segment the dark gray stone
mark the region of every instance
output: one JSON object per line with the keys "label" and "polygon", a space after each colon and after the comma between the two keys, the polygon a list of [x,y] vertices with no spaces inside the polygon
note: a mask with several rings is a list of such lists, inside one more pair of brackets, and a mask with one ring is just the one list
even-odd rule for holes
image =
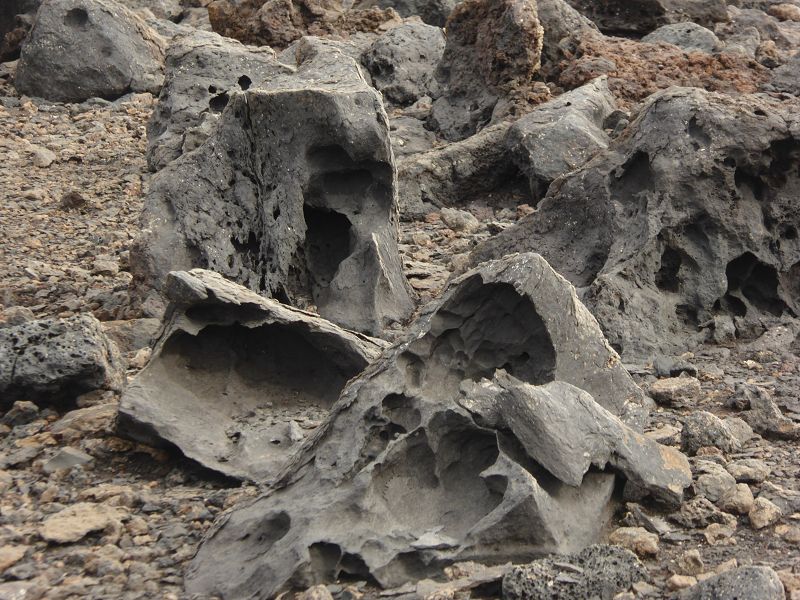
{"label": "dark gray stone", "polygon": [[800,425],[782,414],[781,410],[766,390],[756,386],[744,384],[739,389],[743,400],[749,409],[740,415],[757,433],[767,438],[778,439],[796,440],[800,439]]}
{"label": "dark gray stone", "polygon": [[730,431],[723,421],[714,415],[705,411],[696,411],[686,417],[683,421],[683,427],[681,437],[681,447],[684,452],[694,456],[701,447],[715,447],[726,453],[734,452],[741,448],[741,444]]}
{"label": "dark gray stone", "polygon": [[67,319],[44,319],[32,321],[17,326],[0,329],[0,404],[7,406],[17,399],[29,399],[48,403],[71,399],[85,392],[97,389],[121,390],[125,379],[125,370],[117,348],[104,335],[99,321],[91,315],[80,315]]}
{"label": "dark gray stone", "polygon": [[513,252],[535,249],[546,257],[560,273],[583,291],[583,298],[616,349],[629,359],[682,351],[704,339],[715,315],[735,315],[738,333],[743,338],[762,332],[764,324],[800,312],[800,215],[795,200],[800,191],[800,175],[795,158],[800,157],[800,104],[796,101],[779,102],[762,96],[730,97],[687,88],[673,88],[651,96],[625,134],[581,168],[558,180],[533,214],[477,247],[472,256],[473,264]]}
{"label": "dark gray stone", "polygon": [[407,106],[417,101],[421,96],[437,96],[438,84],[434,76],[435,69],[441,58],[445,47],[445,37],[442,29],[412,21],[393,28],[378,38],[361,57],[361,61],[371,75],[373,86],[381,92],[385,100],[398,106]]}
{"label": "dark gray stone", "polygon": [[207,270],[170,273],[167,290],[172,300],[164,328],[147,366],[127,387],[120,402],[118,429],[121,434],[156,446],[172,445],[204,466],[231,477],[264,481],[274,475],[282,462],[325,417],[347,380],[361,372],[379,354],[383,344],[341,329],[317,317],[264,298]]}
{"label": "dark gray stone", "polygon": [[0,5],[0,63],[18,58],[20,49],[32,26],[37,11],[42,0],[4,0]]}
{"label": "dark gray stone", "polygon": [[512,160],[529,181],[533,200],[537,201],[544,196],[553,180],[580,167],[601,150],[607,147],[610,139],[603,129],[605,120],[616,110],[616,103],[608,87],[607,78],[603,77],[539,106],[510,126],[505,142]]}
{"label": "dark gray stone", "polygon": [[721,48],[722,44],[713,31],[695,23],[687,22],[663,25],[643,38],[641,42],[650,43],[665,43],[674,45],[686,51],[698,51],[708,53],[713,53]]}
{"label": "dark gray stone", "polygon": [[[188,570],[187,591],[238,599],[256,595],[269,597],[289,588],[334,581],[342,575],[374,580],[386,588],[438,574],[443,566],[466,559],[497,564],[526,555],[575,552],[598,540],[612,508],[611,498],[617,476],[601,444],[585,450],[606,470],[589,470],[575,487],[576,470],[570,466],[569,485],[548,470],[547,445],[531,443],[529,417],[559,449],[587,433],[570,422],[586,423],[608,409],[622,438],[630,441],[633,456],[645,453],[663,464],[638,464],[634,478],[654,477],[650,489],[676,485],[675,479],[655,474],[686,468],[685,457],[662,448],[660,459],[650,454],[624,422],[640,426],[644,397],[601,336],[597,324],[577,299],[573,288],[538,256],[529,253],[486,264],[453,281],[440,300],[426,308],[401,342],[390,348],[360,376],[350,381],[317,434],[306,441],[264,496],[234,510],[208,536]],[[472,413],[471,390],[502,383],[527,412],[513,431]],[[579,399],[565,423],[557,411],[564,392]],[[477,398],[492,416],[490,395]],[[566,386],[570,383],[592,397]]]}
{"label": "dark gray stone", "polygon": [[39,409],[37,405],[32,402],[23,400],[14,402],[11,408],[5,413],[0,421],[2,424],[13,427],[30,423],[39,417]]}
{"label": "dark gray stone", "polygon": [[728,20],[728,12],[725,0],[608,0],[600,2],[596,0],[566,0],[575,8],[595,23],[603,33],[614,34],[627,33],[646,34],[665,24],[689,21],[705,26],[711,26],[717,22],[724,22]]}
{"label": "dark gray stone", "polygon": [[618,593],[626,591],[636,582],[649,580],[649,576],[646,569],[632,552],[618,546],[600,545],[593,545],[576,554],[538,560],[526,565],[516,567],[502,579],[502,600],[574,600],[580,598],[599,600],[612,600]]}
{"label": "dark gray stone", "polygon": [[784,600],[785,596],[784,588],[777,574],[773,569],[767,567],[749,566],[731,570],[702,581],[681,593],[680,600],[722,600],[758,598],[760,600]]}
{"label": "dark gray stone", "polygon": [[785,64],[773,70],[770,85],[772,90],[791,94],[800,95],[800,51]]}
{"label": "dark gray stone", "polygon": [[142,19],[123,6],[111,0],[45,0],[41,6],[29,38],[22,50],[15,81],[19,93],[61,102],[80,102],[92,97],[115,99],[131,92],[158,92],[164,80],[164,42]]}
{"label": "dark gray stone", "polygon": [[366,84],[357,63],[333,46],[306,37],[295,50],[300,63],[287,74],[273,77],[261,87],[241,90],[219,98],[220,119],[211,136],[201,146],[173,161],[152,179],[143,214],[143,232],[130,253],[136,293],[150,313],[156,314],[164,308],[161,290],[168,271],[200,267],[209,268],[264,295],[276,297],[299,308],[316,307],[320,314],[345,327],[376,334],[409,317],[414,307],[413,293],[402,275],[397,240],[396,183],[387,119],[377,92]]}
{"label": "dark gray stone", "polygon": [[200,146],[213,131],[230,97],[234,92],[260,86],[277,75],[291,73],[292,67],[279,63],[272,49],[250,47],[210,32],[194,31],[174,38],[166,53],[166,74],[157,105],[148,124],[148,165],[153,170],[158,170],[182,154]]}

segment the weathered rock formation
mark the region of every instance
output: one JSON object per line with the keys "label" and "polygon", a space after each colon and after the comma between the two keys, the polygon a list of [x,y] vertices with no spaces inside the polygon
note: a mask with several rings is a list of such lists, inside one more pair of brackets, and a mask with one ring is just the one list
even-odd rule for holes
{"label": "weathered rock formation", "polygon": [[104,334],[99,321],[90,315],[80,315],[66,319],[46,319],[36,320],[0,329],[0,407],[6,409],[13,401],[21,399],[47,403],[62,401],[71,402],[80,394],[97,389],[121,390],[125,380],[125,367],[116,347]]}
{"label": "weathered rock formation", "polygon": [[440,27],[444,27],[448,17],[460,0],[356,0],[353,5],[357,8],[379,7],[382,8],[393,8],[403,17],[419,16],[425,23]]}
{"label": "weathered rock formation", "polygon": [[92,97],[114,99],[131,92],[158,92],[163,82],[164,74],[164,42],[141,18],[113,0],[43,0],[28,40],[22,49],[15,84],[20,93],[61,102],[79,102]]}
{"label": "weathered rock formation", "polygon": [[472,258],[476,262],[530,248],[542,253],[562,275],[584,291],[584,298],[614,346],[625,354],[646,356],[655,350],[673,351],[683,347],[718,316],[734,316],[741,336],[759,330],[763,321],[800,311],[800,215],[795,198],[800,191],[800,124],[796,102],[783,103],[755,96],[734,98],[691,89],[673,89],[653,96],[624,134],[582,168],[555,182],[536,213],[477,248]]}
{"label": "weathered rock formation", "polygon": [[644,411],[643,396],[603,338],[596,322],[576,298],[574,289],[538,256],[529,253],[486,264],[454,281],[439,301],[426,308],[404,340],[388,350],[360,376],[347,385],[328,419],[292,458],[281,477],[263,496],[232,511],[205,540],[188,573],[187,590],[230,598],[269,597],[287,588],[308,586],[349,575],[390,587],[429,576],[459,559],[501,563],[543,553],[575,551],[597,540],[609,515],[612,493],[618,476],[673,505],[690,482],[688,463],[678,451],[659,446],[634,430]]}
{"label": "weathered rock formation", "polygon": [[295,50],[299,63],[287,73],[273,77],[262,87],[218,94],[209,101],[222,113],[212,134],[201,146],[173,161],[153,178],[143,214],[143,231],[132,254],[132,267],[141,294],[153,313],[161,310],[160,291],[168,271],[199,267],[211,269],[256,291],[301,308],[316,306],[321,315],[351,329],[376,333],[408,317],[413,309],[412,293],[401,271],[396,239],[396,180],[386,118],[378,93],[366,83],[355,61],[334,47],[308,38]]}
{"label": "weathered rock formation", "polygon": [[710,26],[717,22],[723,22],[728,20],[727,6],[725,0],[567,0],[571,5],[598,25],[601,31],[611,34],[646,34],[665,24],[689,21],[705,26]]}
{"label": "weathered rock formation", "polygon": [[264,298],[209,271],[198,270],[170,273],[167,288],[172,302],[149,364],[128,386],[120,402],[118,430],[125,435],[155,446],[174,446],[204,466],[231,477],[261,481],[269,479],[304,438],[322,421],[347,381],[362,371],[382,351],[382,343],[341,329],[323,319]]}

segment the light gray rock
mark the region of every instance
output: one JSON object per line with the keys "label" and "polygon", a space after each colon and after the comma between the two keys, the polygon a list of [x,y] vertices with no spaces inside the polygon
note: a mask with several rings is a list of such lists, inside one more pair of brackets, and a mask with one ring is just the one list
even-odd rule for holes
{"label": "light gray rock", "polygon": [[[187,571],[187,592],[238,598],[254,595],[271,596],[285,589],[332,581],[345,574],[373,580],[387,588],[440,573],[442,567],[463,559],[500,564],[520,555],[576,551],[597,540],[611,510],[610,501],[617,476],[615,470],[590,470],[581,478],[576,474],[588,464],[556,470],[560,458],[547,459],[548,446],[529,438],[534,419],[545,437],[564,449],[571,442],[586,444],[592,462],[614,461],[601,437],[595,447],[582,438],[586,430],[569,427],[573,420],[590,426],[594,414],[631,442],[631,457],[649,457],[633,467],[636,479],[654,477],[649,486],[653,491],[677,485],[673,476],[687,467],[681,454],[664,449],[653,455],[654,443],[643,441],[624,422],[640,427],[644,398],[603,338],[597,324],[576,298],[574,289],[538,256],[528,253],[485,264],[453,281],[439,301],[425,308],[404,339],[389,349],[360,376],[350,381],[319,431],[292,458],[276,482],[264,495],[230,513],[207,538]],[[487,385],[485,377],[516,395],[525,414],[514,429],[493,426],[463,406],[470,403],[470,390]],[[566,422],[558,416],[564,392],[576,400]],[[481,398],[481,415],[493,416],[490,394]],[[524,405],[525,397],[541,404]]]}
{"label": "light gray rock", "polygon": [[797,285],[800,260],[800,216],[794,200],[800,191],[800,176],[784,158],[800,153],[800,105],[795,101],[779,102],[760,96],[725,96],[687,88],[674,88],[652,95],[625,133],[592,160],[553,185],[535,213],[478,246],[471,256],[473,264],[510,253],[536,249],[576,286],[583,289],[583,297],[616,349],[631,359],[661,353],[674,354],[705,339],[707,332],[700,329],[720,313],[735,316],[739,337],[746,338],[762,333],[764,324],[800,310],[800,289]]}
{"label": "light gray rock", "polygon": [[382,8],[393,8],[403,17],[419,16],[425,23],[440,27],[444,27],[447,20],[454,7],[458,4],[460,0],[357,0],[354,4],[354,8],[366,8],[376,6]]}
{"label": "light gray rock", "polygon": [[551,101],[541,105],[517,121],[510,127],[505,141],[512,160],[529,181],[534,203],[544,196],[553,180],[580,167],[601,150],[607,148],[610,139],[603,129],[605,121],[617,107],[613,96],[608,88],[607,77],[601,77],[575,90],[566,93]]}
{"label": "light gray rock", "polygon": [[29,38],[22,50],[15,81],[16,88],[20,93],[61,102],[80,102],[94,96],[112,100],[131,92],[158,92],[164,80],[164,42],[141,18],[113,0],[43,0]]}
{"label": "light gray rock", "polygon": [[97,389],[121,390],[125,379],[125,369],[117,348],[103,333],[99,321],[91,315],[79,315],[66,319],[43,319],[31,321],[20,325],[0,329],[0,404],[8,406],[16,399],[31,399],[48,403],[72,399],[85,392]]}
{"label": "light gray rock", "polygon": [[196,149],[173,161],[153,178],[143,211],[142,232],[130,254],[136,294],[149,312],[156,314],[164,307],[161,291],[167,271],[206,267],[250,288],[302,308],[315,307],[321,315],[343,326],[375,334],[408,317],[414,308],[413,293],[402,275],[397,240],[396,183],[387,119],[378,93],[366,83],[356,62],[331,45],[306,37],[295,50],[300,62],[286,74],[274,77],[262,87],[252,87],[219,98],[222,115],[211,136]]}
{"label": "light gray rock", "polygon": [[696,460],[693,466],[693,472],[695,479],[693,486],[696,495],[706,497],[712,502],[717,503],[731,493],[736,490],[736,481],[732,475],[726,471],[724,467],[711,461],[703,460]]}
{"label": "light gray rock", "polygon": [[259,481],[268,480],[304,437],[312,432],[327,414],[347,380],[361,372],[380,352],[384,344],[342,329],[322,319],[262,297],[210,271],[198,270],[170,273],[167,287],[171,301],[164,327],[148,366],[130,382],[120,401],[118,431],[125,436],[154,445],[170,444],[201,465],[231,477]]}
{"label": "light gray rock", "polygon": [[742,567],[725,572],[705,580],[684,591],[680,596],[681,600],[727,600],[733,598],[758,598],[762,600],[784,600],[784,587],[774,570],[768,567],[750,566],[752,567]]}
{"label": "light gray rock", "polygon": [[259,87],[278,75],[292,73],[292,67],[280,64],[271,48],[250,47],[210,32],[194,31],[174,38],[166,53],[166,75],[157,106],[148,122],[148,164],[152,170],[158,170],[182,154],[200,146],[213,131],[233,92]]}
{"label": "light gray rock", "polygon": [[502,600],[572,600],[578,598],[609,599],[614,598],[617,593],[627,591],[634,583],[649,579],[646,569],[632,552],[618,546],[600,545],[593,545],[576,554],[542,559],[526,565],[517,566],[502,579]]}
{"label": "light gray rock", "polygon": [[800,95],[800,51],[783,65],[773,70],[770,85],[772,90],[791,94]]}
{"label": "light gray rock", "polygon": [[674,45],[684,50],[705,52],[710,54],[720,49],[722,45],[714,32],[702,26],[692,22],[685,22],[661,26],[640,40],[646,43],[657,43],[661,42]]}
{"label": "light gray rock", "polygon": [[733,461],[727,464],[726,468],[731,475],[735,478],[737,482],[750,483],[760,483],[766,480],[771,472],[771,468],[764,462],[758,459],[740,459],[742,460]]}
{"label": "light gray rock", "polygon": [[749,405],[749,410],[742,412],[741,416],[757,433],[765,437],[781,439],[794,440],[800,439],[800,425],[782,414],[781,410],[766,390],[754,385],[742,385],[742,392]]}
{"label": "light gray rock", "polygon": [[53,457],[43,464],[42,468],[45,473],[50,474],[55,473],[56,471],[68,469],[86,464],[94,460],[91,456],[76,448],[68,447],[63,447]]}
{"label": "light gray rock", "polygon": [[437,65],[441,59],[445,48],[445,37],[442,29],[422,23],[411,21],[391,29],[377,39],[361,57],[361,61],[371,75],[373,86],[381,92],[385,100],[399,106],[408,106],[424,96],[436,96],[438,89],[438,83],[434,75]]}
{"label": "light gray rock", "polygon": [[596,25],[575,9],[565,0],[537,0],[537,10],[539,19],[544,31],[544,37],[542,53],[544,71],[557,70],[559,61],[565,57],[564,50],[569,47],[571,42],[579,39],[585,35],[591,35],[598,32]]}

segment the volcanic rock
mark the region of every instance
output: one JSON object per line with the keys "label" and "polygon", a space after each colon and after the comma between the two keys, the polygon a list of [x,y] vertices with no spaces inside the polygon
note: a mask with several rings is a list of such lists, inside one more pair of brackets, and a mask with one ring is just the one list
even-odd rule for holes
{"label": "volcanic rock", "polygon": [[362,9],[371,7],[392,8],[403,17],[419,16],[427,24],[439,27],[444,27],[448,17],[460,0],[356,0],[353,7]]}
{"label": "volcanic rock", "polygon": [[724,572],[701,582],[681,594],[681,600],[721,600],[729,598],[757,598],[765,600],[784,600],[784,588],[777,574],[769,567],[751,566],[753,567],[742,567]]}
{"label": "volcanic rock", "polygon": [[234,478],[264,481],[274,475],[282,462],[323,419],[347,381],[362,371],[379,353],[383,345],[368,338],[341,329],[317,317],[264,298],[207,270],[170,273],[167,287],[171,300],[163,330],[147,367],[129,384],[120,402],[118,432],[155,446],[172,445],[204,466]]}
{"label": "volcanic rock", "polygon": [[704,323],[719,313],[734,316],[740,336],[759,330],[762,322],[800,312],[800,239],[800,215],[793,200],[800,189],[800,171],[792,157],[800,156],[800,111],[755,95],[733,98],[691,89],[673,89],[654,95],[622,136],[582,168],[561,179],[550,190],[536,212],[478,247],[471,258],[475,262],[526,249],[535,249],[551,260],[555,268],[579,288],[585,288],[585,300],[615,347],[627,355],[649,356],[683,349]]}
{"label": "volcanic rock", "polygon": [[594,22],[604,32],[612,34],[646,34],[665,24],[689,21],[705,26],[712,25],[716,22],[728,21],[728,14],[725,0],[610,0],[599,2],[595,0],[566,0],[575,8]]}
{"label": "volcanic rock", "polygon": [[61,400],[72,400],[82,393],[97,389],[121,390],[126,373],[119,352],[103,333],[100,323],[92,315],[79,315],[68,319],[41,319],[10,327],[0,329],[0,406],[7,406],[17,399],[41,399],[47,402],[57,402]]}
{"label": "volcanic rock", "polygon": [[[487,263],[452,282],[440,301],[426,307],[405,338],[348,384],[323,426],[292,458],[274,485],[259,499],[235,509],[209,536],[192,563],[187,580],[188,592],[240,598],[255,594],[270,596],[282,590],[335,580],[344,575],[372,579],[385,588],[424,578],[463,558],[498,564],[520,555],[576,551],[597,540],[608,515],[617,471],[613,464],[660,496],[675,499],[690,479],[685,457],[644,438],[623,423],[640,424],[643,397],[603,339],[596,323],[576,298],[574,290],[537,255],[527,254]],[[581,442],[589,456],[571,465],[564,454],[571,443]],[[617,434],[627,440],[630,463],[623,465],[620,445],[612,450]],[[571,422],[598,428],[597,445],[581,425],[571,428]],[[519,409],[513,414],[498,410],[503,397]],[[567,419],[563,418],[562,400],[573,408]]]}
{"label": "volcanic rock", "polygon": [[164,42],[141,18],[113,0],[43,0],[28,40],[22,49],[15,84],[20,93],[61,102],[79,102],[92,97],[114,99],[131,92],[158,92],[164,80]]}
{"label": "volcanic rock", "polygon": [[143,212],[143,231],[130,255],[137,290],[149,312],[156,314],[164,307],[160,293],[168,271],[203,266],[261,293],[302,308],[316,306],[320,314],[346,327],[375,334],[408,317],[413,309],[412,293],[402,273],[397,245],[396,183],[386,115],[377,92],[366,84],[357,64],[334,46],[308,38],[297,47],[298,64],[290,74],[276,76],[263,86],[221,96],[218,104],[227,103],[211,136],[199,147],[173,161],[153,178]]}
{"label": "volcanic rock", "polygon": [[712,31],[695,23],[685,22],[662,26],[644,37],[642,41],[646,43],[665,43],[674,45],[688,52],[697,51],[712,53],[720,49],[722,45],[719,39]]}

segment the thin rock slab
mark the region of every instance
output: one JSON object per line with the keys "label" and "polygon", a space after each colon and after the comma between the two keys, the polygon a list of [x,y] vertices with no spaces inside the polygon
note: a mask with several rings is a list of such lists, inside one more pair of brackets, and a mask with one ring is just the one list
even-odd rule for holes
{"label": "thin rock slab", "polygon": [[316,316],[264,298],[209,271],[171,272],[167,284],[172,302],[149,364],[130,384],[121,398],[117,431],[123,435],[152,445],[177,447],[186,456],[215,471],[239,479],[265,481],[274,476],[285,459],[314,428],[321,423],[347,381],[359,373],[381,353],[384,343],[344,330]]}
{"label": "thin rock slab", "polygon": [[164,309],[163,286],[168,271],[200,267],[211,269],[253,290],[300,308],[316,307],[321,315],[343,326],[375,335],[408,318],[414,309],[413,292],[402,274],[397,241],[396,180],[388,122],[379,94],[367,84],[355,60],[344,54],[336,45],[307,37],[294,46],[295,66],[262,85],[219,97],[221,117],[211,136],[196,149],[179,157],[160,171],[151,182],[142,217],[142,233],[130,251],[135,293],[146,311],[156,315]]}
{"label": "thin rock slab", "polygon": [[[537,255],[526,253],[487,263],[455,280],[440,300],[425,309],[407,335],[347,385],[324,425],[300,448],[264,495],[228,514],[208,536],[189,569],[187,583],[189,593],[216,594],[229,598],[269,597],[291,587],[303,588],[343,576],[372,579],[385,588],[434,576],[443,567],[466,559],[496,565],[534,554],[576,551],[598,540],[610,514],[617,473],[612,469],[569,475],[569,485],[537,461],[513,430],[485,423],[463,407],[465,389],[503,370],[514,386],[541,386],[561,382],[583,390],[618,420],[620,429],[641,424],[645,399],[602,336],[596,322],[576,298],[574,289]],[[568,428],[567,436],[584,434]]]}
{"label": "thin rock slab", "polygon": [[104,334],[100,323],[94,316],[84,314],[64,319],[42,319],[0,329],[0,408],[7,408],[16,399],[33,399],[43,403],[70,401],[82,393],[98,389],[121,391],[125,381],[125,366],[117,348]]}

